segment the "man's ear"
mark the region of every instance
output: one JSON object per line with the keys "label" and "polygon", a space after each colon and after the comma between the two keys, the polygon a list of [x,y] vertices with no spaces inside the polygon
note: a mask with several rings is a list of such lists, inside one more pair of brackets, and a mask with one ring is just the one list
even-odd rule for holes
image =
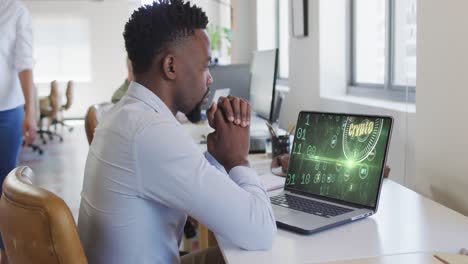
{"label": "man's ear", "polygon": [[164,57],[162,61],[162,71],[165,77],[170,80],[174,80],[176,77],[175,55],[169,54],[165,56]]}

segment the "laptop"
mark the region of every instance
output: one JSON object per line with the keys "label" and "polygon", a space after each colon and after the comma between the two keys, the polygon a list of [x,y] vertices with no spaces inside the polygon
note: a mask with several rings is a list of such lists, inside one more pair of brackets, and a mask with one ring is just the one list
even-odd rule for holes
{"label": "laptop", "polygon": [[284,190],[279,194],[270,198],[278,227],[304,234],[311,234],[373,215],[377,212],[378,204],[386,159],[392,128],[393,118],[384,116],[361,115],[302,111],[299,115],[286,178]]}

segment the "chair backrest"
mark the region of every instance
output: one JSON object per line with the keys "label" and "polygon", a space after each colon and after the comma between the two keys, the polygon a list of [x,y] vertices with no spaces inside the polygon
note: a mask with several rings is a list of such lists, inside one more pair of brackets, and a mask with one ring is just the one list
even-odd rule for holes
{"label": "chair backrest", "polygon": [[87,263],[74,220],[69,209],[63,200],[46,190],[32,184],[30,179],[34,176],[32,170],[27,167],[18,167],[7,176],[3,184],[3,193],[0,199],[0,228],[8,257],[10,263],[46,263],[51,264],[74,263],[80,264]]}
{"label": "chair backrest", "polygon": [[90,145],[93,139],[95,129],[103,115],[106,112],[113,106],[113,104],[108,102],[103,102],[105,103],[95,104],[89,107],[87,112],[85,116],[85,129],[88,142]]}
{"label": "chair backrest", "polygon": [[57,83],[58,82],[55,81],[51,82],[51,84],[50,95],[45,98],[40,99],[39,103],[40,107],[39,106],[41,118],[46,118],[46,117],[50,119],[50,121],[55,120],[57,120],[60,106],[60,97],[58,89]]}
{"label": "chair backrest", "polygon": [[48,116],[53,120],[57,120],[59,111],[60,111],[60,96],[59,92],[58,87],[55,81],[53,83],[52,81],[51,89],[49,97],[50,108],[51,110]]}
{"label": "chair backrest", "polygon": [[66,93],[66,104],[62,107],[66,110],[68,110],[71,106],[73,102],[74,86],[74,85],[73,81],[69,81],[67,84]]}

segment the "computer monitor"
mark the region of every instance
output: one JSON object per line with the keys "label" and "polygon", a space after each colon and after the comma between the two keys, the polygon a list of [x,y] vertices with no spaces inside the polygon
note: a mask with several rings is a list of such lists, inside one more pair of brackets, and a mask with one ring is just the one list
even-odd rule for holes
{"label": "computer monitor", "polygon": [[277,61],[278,49],[271,50],[254,51],[251,67],[250,96],[250,101],[253,111],[259,116],[272,122],[275,122],[274,117],[274,109],[276,88],[275,90],[277,71]]}
{"label": "computer monitor", "polygon": [[[210,73],[213,78],[214,82],[210,87],[211,91],[209,101],[212,101],[216,90],[229,88],[231,95],[235,96],[249,100],[250,86],[250,64],[231,64],[229,65],[216,65],[210,66]],[[205,109],[209,107],[210,106],[206,106]]]}

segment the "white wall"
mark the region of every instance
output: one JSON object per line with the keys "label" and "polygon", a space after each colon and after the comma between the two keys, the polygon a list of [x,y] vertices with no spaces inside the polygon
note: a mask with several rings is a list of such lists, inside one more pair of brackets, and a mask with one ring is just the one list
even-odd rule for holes
{"label": "white wall", "polygon": [[347,55],[345,51],[342,26],[345,22],[342,8],[347,0],[309,0],[310,36],[304,39],[291,38],[290,43],[290,63],[291,67],[289,83],[291,91],[282,110],[281,121],[283,126],[294,122],[298,111],[303,109],[392,115],[395,119],[395,123],[388,163],[392,167],[391,178],[439,202],[468,215],[468,161],[468,129],[466,103],[468,96],[468,75],[464,73],[468,67],[468,39],[466,27],[467,19],[463,10],[468,10],[468,2],[454,0],[441,2],[435,1],[418,1],[418,58],[417,101],[416,106],[409,104],[390,104],[373,100],[364,100],[347,96],[338,96],[344,92],[347,75],[343,62],[347,63]]}
{"label": "white wall", "polygon": [[347,0],[309,0],[309,36],[305,38],[290,38],[290,70],[289,81],[290,91],[287,97],[281,113],[280,124],[285,127],[296,122],[297,115],[300,110],[315,110],[335,112],[390,115],[394,117],[394,127],[387,164],[391,167],[390,178],[402,184],[406,183],[405,175],[415,175],[415,121],[414,106],[405,104],[391,103],[375,100],[368,100],[354,97],[346,96],[347,74],[346,29],[347,23],[345,11]]}
{"label": "white wall", "polygon": [[256,50],[257,45],[256,16],[256,0],[232,0],[233,23],[232,28],[233,37],[232,44],[232,53],[231,62],[234,64],[247,64],[251,62],[252,56],[252,51]]}
{"label": "white wall", "polygon": [[[122,33],[132,11],[140,5],[140,1],[116,0],[91,1],[23,0],[30,12],[33,20],[42,17],[83,17],[89,21],[90,26],[91,66],[91,72],[92,78],[90,82],[79,82],[75,84],[75,94],[74,103],[69,111],[65,112],[65,117],[84,117],[88,107],[93,104],[110,100],[113,93],[123,82],[127,75],[126,64],[126,53]],[[213,1],[205,0],[197,0],[192,3],[202,7],[209,17],[210,23],[218,24],[224,26],[229,26],[231,20],[219,17],[221,13],[225,14],[226,7]],[[50,90],[50,83],[37,83],[39,90],[39,95],[47,95]],[[66,83],[62,82],[58,84],[61,90],[65,89]]]}
{"label": "white wall", "polygon": [[[91,27],[90,33],[91,47],[91,69],[92,77],[91,82],[83,83],[76,83],[75,88],[75,100],[73,105],[66,115],[68,117],[83,117],[88,106],[92,104],[104,101],[109,101],[113,92],[123,81],[126,77],[126,66],[125,61],[126,55],[122,33],[125,23],[129,16],[129,5],[127,0],[114,0],[111,1],[24,1],[32,16],[33,20],[43,16],[56,17],[78,16],[89,19]],[[39,84],[40,94],[47,94],[49,89],[49,84]],[[65,89],[65,83],[60,83],[61,88]]]}
{"label": "white wall", "polygon": [[308,0],[309,8],[308,14],[309,24],[308,30],[309,32],[309,37],[299,38],[290,38],[289,47],[289,85],[290,91],[282,107],[280,118],[280,124],[284,127],[288,127],[289,124],[295,124],[299,111],[304,110],[319,110],[319,101],[320,103],[319,92],[320,83],[319,74],[319,44],[318,40],[319,28],[319,19],[318,0]]}
{"label": "white wall", "polygon": [[418,1],[417,14],[418,31],[417,56],[418,63],[417,76],[418,89],[417,94],[417,143],[416,148],[417,160],[417,171],[414,186],[418,191],[433,198],[437,201],[468,215],[468,112],[467,108],[468,92],[467,84],[468,80],[468,35],[466,10],[468,10],[468,1],[451,0],[443,1],[424,1]]}

